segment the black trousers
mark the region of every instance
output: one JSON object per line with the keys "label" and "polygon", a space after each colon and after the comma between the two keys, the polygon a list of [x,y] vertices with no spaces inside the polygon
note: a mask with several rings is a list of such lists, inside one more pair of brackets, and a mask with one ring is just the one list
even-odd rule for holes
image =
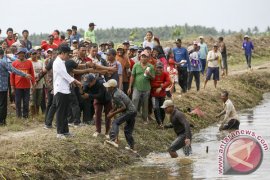
{"label": "black trousers", "polygon": [[56,118],[57,130],[57,134],[62,134],[69,133],[68,122],[67,118],[68,114],[69,98],[69,94],[64,94],[59,92],[54,96],[56,107]]}
{"label": "black trousers", "polygon": [[187,67],[177,67],[178,71],[178,81],[183,93],[187,92],[188,76]]}
{"label": "black trousers", "polygon": [[126,122],[126,124],[124,128],[124,132],[126,140],[131,148],[133,149],[134,147],[134,139],[132,135],[134,128],[135,122],[135,118],[137,114],[136,112],[128,112],[123,114],[118,117],[113,121],[112,126],[110,133],[110,139],[114,141],[115,141],[119,133],[119,126],[125,122]]}
{"label": "black trousers", "polygon": [[[29,117],[29,110],[30,94],[30,89],[15,89],[15,95],[16,109],[16,113],[17,117],[22,118],[20,117],[27,118]],[[22,105],[22,101],[23,103],[23,111],[21,107]]]}
{"label": "black trousers", "polygon": [[3,91],[1,92],[0,93],[0,125],[2,125],[6,124],[7,108],[7,91]]}
{"label": "black trousers", "polygon": [[154,110],[154,114],[157,122],[159,126],[160,125],[163,124],[165,117],[165,112],[163,108],[160,107],[163,105],[163,104],[165,100],[165,97],[152,97],[152,101]]}
{"label": "black trousers", "polygon": [[129,82],[123,82],[123,91],[126,95],[129,87]]}
{"label": "black trousers", "polygon": [[196,86],[197,91],[199,91],[200,87],[200,71],[191,71],[188,77],[188,90],[192,89],[191,88],[192,83],[193,79],[193,76],[195,78]]}

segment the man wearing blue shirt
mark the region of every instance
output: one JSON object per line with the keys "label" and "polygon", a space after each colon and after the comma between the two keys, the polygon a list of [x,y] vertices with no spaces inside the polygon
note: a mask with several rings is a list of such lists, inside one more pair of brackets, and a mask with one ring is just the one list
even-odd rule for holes
{"label": "man wearing blue shirt", "polygon": [[7,57],[7,56],[4,55],[4,52],[1,48],[0,51],[0,125],[4,125],[6,124],[7,108],[7,97],[9,76],[9,72],[15,73],[16,74],[20,76],[27,77],[25,78],[31,79],[31,75],[23,73],[12,66],[11,63],[7,62],[9,61]]}
{"label": "man wearing blue shirt", "polygon": [[200,47],[199,54],[200,62],[201,60],[202,70],[201,68],[202,75],[204,75],[206,64],[206,58],[208,53],[208,49],[207,45],[204,40],[204,37],[202,36],[199,37],[200,41],[199,46]]}
{"label": "man wearing blue shirt", "polygon": [[77,40],[78,44],[80,41],[81,36],[77,31],[77,26],[72,26],[72,33],[70,37],[70,47],[71,45],[73,41],[73,40]]}
{"label": "man wearing blue shirt", "polygon": [[250,39],[248,35],[245,35],[244,37],[244,41],[242,45],[242,49],[245,50],[245,55],[248,68],[251,69],[251,62],[252,50],[254,50],[254,47],[252,41],[250,41]]}
{"label": "man wearing blue shirt", "polygon": [[190,61],[188,52],[186,48],[181,47],[181,39],[176,39],[175,43],[176,45],[177,46],[173,49],[174,59],[177,65],[178,75],[179,73],[178,80],[178,81],[183,93],[185,93],[187,90],[187,84],[188,76],[188,72],[190,72]]}

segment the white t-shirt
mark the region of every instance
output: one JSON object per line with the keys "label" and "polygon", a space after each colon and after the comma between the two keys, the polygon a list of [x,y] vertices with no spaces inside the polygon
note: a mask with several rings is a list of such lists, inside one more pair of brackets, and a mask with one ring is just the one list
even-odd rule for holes
{"label": "white t-shirt", "polygon": [[[42,73],[43,67],[43,62],[39,60],[35,61],[31,61],[33,65],[33,68],[35,73],[35,77],[36,79],[41,71]],[[42,89],[43,87],[44,81],[43,77],[36,85],[36,89]]]}
{"label": "white t-shirt", "polygon": [[[221,61],[221,53],[219,51],[215,52],[212,50],[213,51],[209,51],[207,57],[208,67],[219,67],[219,65]],[[215,58],[218,57],[218,59]]]}
{"label": "white t-shirt", "polygon": [[147,47],[151,47],[152,50],[154,46],[154,42],[152,41],[150,42],[146,40],[143,42],[143,48]]}

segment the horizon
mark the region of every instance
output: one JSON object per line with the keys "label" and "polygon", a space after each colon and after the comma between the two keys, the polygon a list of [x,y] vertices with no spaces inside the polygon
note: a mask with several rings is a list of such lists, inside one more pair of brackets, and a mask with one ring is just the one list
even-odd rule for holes
{"label": "horizon", "polygon": [[[27,0],[23,1],[17,0],[13,0],[12,2],[8,1],[1,2],[3,7],[8,7],[12,6],[13,10],[16,14],[5,18],[1,18],[0,22],[2,31],[2,36],[6,34],[6,28],[11,27],[20,35],[23,29],[28,29],[31,34],[50,33],[57,29],[64,32],[74,24],[80,29],[86,30],[90,22],[97,24],[96,29],[107,29],[112,27],[117,28],[144,28],[170,26],[179,25],[183,26],[186,23],[191,26],[196,25],[207,27],[213,27],[218,31],[224,30],[239,31],[242,29],[246,31],[248,27],[252,28],[257,26],[260,32],[264,32],[268,26],[269,19],[267,14],[270,1],[264,0],[260,0],[259,3],[249,0],[240,0],[236,1],[230,0],[219,2],[212,0],[199,1],[193,0],[189,1],[179,0],[171,0],[165,3],[162,1],[155,1],[131,0],[127,1],[123,0],[119,0],[109,1],[111,0],[89,1],[77,0],[75,6],[73,1],[69,0],[56,0],[58,1],[49,0],[42,2],[38,2],[35,0]],[[2,8],[2,14],[10,14],[10,8]],[[19,13],[20,19],[15,15]]]}

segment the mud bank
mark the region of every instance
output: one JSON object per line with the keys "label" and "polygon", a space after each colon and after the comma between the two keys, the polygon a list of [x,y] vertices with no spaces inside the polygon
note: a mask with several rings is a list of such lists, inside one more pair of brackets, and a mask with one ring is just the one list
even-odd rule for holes
{"label": "mud bank", "polygon": [[[85,177],[86,174],[92,174],[111,170],[115,168],[126,166],[133,163],[135,161],[140,160],[138,156],[124,150],[126,142],[122,133],[124,129],[121,129],[120,140],[120,149],[115,149],[103,144],[106,136],[102,136],[95,139],[92,135],[95,129],[93,126],[78,128],[71,128],[71,132],[75,133],[75,137],[65,140],[58,140],[55,136],[55,129],[50,131],[44,130],[40,123],[40,127],[35,129],[30,135],[24,136],[22,131],[19,137],[13,138],[6,138],[0,139],[1,146],[0,151],[0,178],[7,179],[71,179]],[[261,101],[264,92],[270,91],[270,73],[259,71],[249,73],[237,74],[226,78],[219,82],[217,90],[210,81],[206,89],[199,92],[191,91],[180,97],[176,92],[174,101],[181,110],[186,112],[188,107],[193,108],[198,106],[205,114],[204,118],[200,118],[186,114],[191,123],[195,124],[194,132],[206,127],[219,120],[214,117],[222,108],[222,103],[219,98],[220,92],[224,89],[228,90],[230,94],[230,98],[234,103],[237,110],[254,107]],[[141,119],[137,118],[134,134],[136,142],[136,148],[142,158],[151,152],[164,152],[175,136],[173,130],[160,130],[156,128],[156,122],[152,121],[147,125],[143,124]]]}

